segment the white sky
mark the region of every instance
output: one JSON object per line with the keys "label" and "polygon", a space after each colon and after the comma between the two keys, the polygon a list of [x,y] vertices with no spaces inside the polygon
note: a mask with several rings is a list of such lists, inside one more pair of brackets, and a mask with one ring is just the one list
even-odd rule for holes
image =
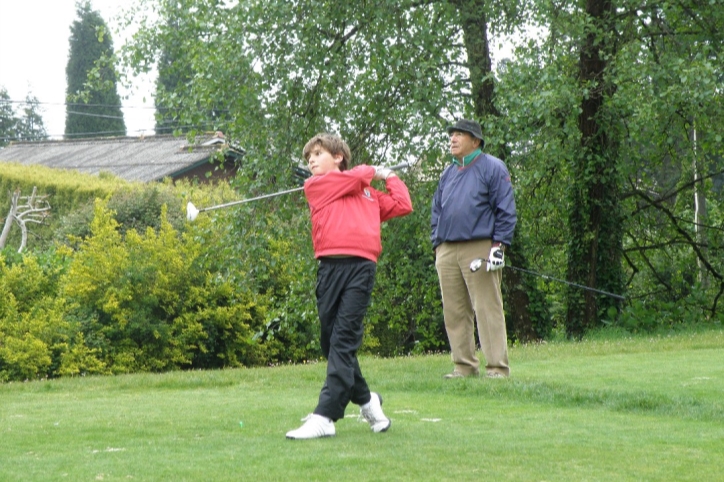
{"label": "white sky", "polygon": [[[12,100],[24,101],[29,92],[42,103],[40,111],[48,134],[54,138],[61,138],[65,128],[65,92],[67,87],[65,73],[68,58],[70,31],[71,24],[76,20],[76,0],[0,0],[0,87],[4,87]],[[153,79],[137,79],[131,92],[119,84],[118,88],[123,104],[124,117],[128,136],[152,135],[154,131]],[[91,0],[92,8],[100,13],[111,32],[114,48],[118,48],[125,42],[118,31],[118,23],[115,17],[132,4],[134,0]],[[21,105],[13,104],[19,114]]]}

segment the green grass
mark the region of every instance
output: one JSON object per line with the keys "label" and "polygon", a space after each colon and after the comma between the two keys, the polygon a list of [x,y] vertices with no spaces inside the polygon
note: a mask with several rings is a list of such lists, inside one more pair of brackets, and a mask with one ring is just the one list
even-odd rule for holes
{"label": "green grass", "polygon": [[350,406],[334,438],[306,441],[286,441],[284,433],[301,425],[299,419],[314,408],[325,371],[324,363],[269,368],[83,378],[0,385],[0,481],[97,480],[184,481],[346,480],[515,481],[703,481],[724,480],[724,331],[717,330],[668,336],[600,339],[576,343],[565,342],[511,347],[512,379],[442,380],[441,375],[452,369],[448,355],[379,359],[365,356],[360,362],[372,389],[383,393],[385,413],[394,421],[388,433],[374,434],[356,419],[357,407]]}

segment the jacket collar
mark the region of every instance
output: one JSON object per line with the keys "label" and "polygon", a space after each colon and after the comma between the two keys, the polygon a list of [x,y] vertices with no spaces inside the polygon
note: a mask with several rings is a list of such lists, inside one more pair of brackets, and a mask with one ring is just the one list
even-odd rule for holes
{"label": "jacket collar", "polygon": [[474,151],[462,159],[462,162],[453,156],[453,163],[458,166],[462,167],[466,167],[471,162],[479,155],[482,154],[482,150],[479,148]]}

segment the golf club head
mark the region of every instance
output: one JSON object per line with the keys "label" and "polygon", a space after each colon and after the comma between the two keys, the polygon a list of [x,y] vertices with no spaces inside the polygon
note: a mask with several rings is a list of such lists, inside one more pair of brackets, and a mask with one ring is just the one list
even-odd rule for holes
{"label": "golf club head", "polygon": [[475,258],[470,264],[469,268],[471,272],[475,272],[479,270],[483,265],[483,260],[480,258]]}
{"label": "golf club head", "polygon": [[187,208],[187,220],[191,222],[195,220],[198,215],[200,211],[195,207],[193,203],[189,202],[188,201]]}

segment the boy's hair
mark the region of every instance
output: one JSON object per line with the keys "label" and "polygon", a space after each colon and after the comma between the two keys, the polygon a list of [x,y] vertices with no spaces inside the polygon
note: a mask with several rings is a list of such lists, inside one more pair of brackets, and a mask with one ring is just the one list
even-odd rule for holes
{"label": "boy's hair", "polygon": [[351,161],[351,152],[346,142],[336,135],[327,133],[319,133],[310,139],[304,147],[303,152],[304,159],[308,161],[313,148],[318,145],[320,146],[334,156],[338,155],[342,155],[343,159],[339,166],[340,171],[344,171],[348,169],[349,164]]}

